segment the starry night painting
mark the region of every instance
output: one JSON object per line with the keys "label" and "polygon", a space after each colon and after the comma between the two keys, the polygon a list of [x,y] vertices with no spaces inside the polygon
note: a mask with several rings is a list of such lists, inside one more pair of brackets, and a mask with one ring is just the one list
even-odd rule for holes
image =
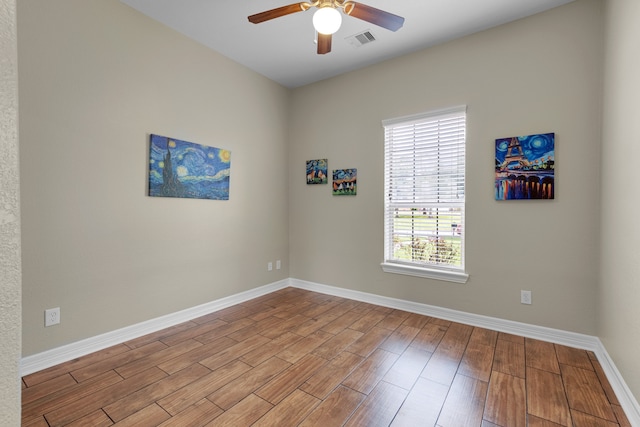
{"label": "starry night painting", "polygon": [[343,169],[333,170],[333,188],[332,195],[357,195],[357,169],[352,168],[350,169]]}
{"label": "starry night painting", "polygon": [[495,144],[495,200],[535,199],[554,199],[555,187],[554,179],[555,165],[555,134],[551,133],[496,139]]}
{"label": "starry night painting", "polygon": [[230,166],[230,154],[228,150],[201,145],[172,138],[150,134],[149,180],[149,196],[225,200],[229,200]]}
{"label": "starry night painting", "polygon": [[316,160],[310,160],[306,161],[306,174],[307,184],[327,184],[327,169],[328,159],[318,159]]}

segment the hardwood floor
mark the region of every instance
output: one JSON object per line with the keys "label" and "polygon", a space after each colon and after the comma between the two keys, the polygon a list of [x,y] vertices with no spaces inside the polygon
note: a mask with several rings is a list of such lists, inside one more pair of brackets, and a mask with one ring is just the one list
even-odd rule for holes
{"label": "hardwood floor", "polygon": [[288,288],[24,377],[22,426],[351,426],[475,426],[481,427],[630,426],[594,353],[379,306],[293,288]]}

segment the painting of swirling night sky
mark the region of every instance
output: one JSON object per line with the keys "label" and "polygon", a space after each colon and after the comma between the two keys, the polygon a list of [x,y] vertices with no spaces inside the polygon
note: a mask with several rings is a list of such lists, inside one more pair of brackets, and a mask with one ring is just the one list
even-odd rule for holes
{"label": "painting of swirling night sky", "polygon": [[333,195],[351,195],[355,196],[357,193],[357,168],[352,168],[350,169],[343,169],[333,170]]}
{"label": "painting of swirling night sky", "polygon": [[149,180],[149,196],[162,197],[191,198],[221,200],[229,200],[230,166],[230,154],[228,150],[201,145],[168,137],[150,134]]}
{"label": "painting of swirling night sky", "polygon": [[495,189],[496,200],[528,199],[554,199],[555,189],[555,133],[550,133],[496,139],[495,144],[495,170],[496,174]]}
{"label": "painting of swirling night sky", "polygon": [[[548,133],[546,134],[541,134],[522,136],[517,137],[519,145],[522,149],[522,153],[530,165],[540,161],[549,159],[553,160],[554,156],[554,133]],[[508,153],[508,149],[512,138],[496,139],[496,163],[503,163]],[[510,166],[517,166],[515,163]]]}

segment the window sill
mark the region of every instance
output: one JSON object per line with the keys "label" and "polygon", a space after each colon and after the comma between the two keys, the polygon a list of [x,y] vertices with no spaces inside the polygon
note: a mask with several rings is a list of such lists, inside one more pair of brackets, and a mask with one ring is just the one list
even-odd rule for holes
{"label": "window sill", "polygon": [[384,272],[389,273],[408,275],[418,277],[427,278],[458,283],[466,283],[468,279],[469,275],[465,273],[459,272],[440,270],[390,263],[382,262],[381,265]]}

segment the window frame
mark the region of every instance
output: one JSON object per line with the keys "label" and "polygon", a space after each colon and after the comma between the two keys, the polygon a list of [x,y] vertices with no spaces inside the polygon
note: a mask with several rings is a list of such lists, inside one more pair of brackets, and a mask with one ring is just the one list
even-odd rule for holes
{"label": "window frame", "polygon": [[[383,120],[384,136],[384,257],[381,266],[384,272],[461,283],[466,283],[469,276],[465,269],[465,240],[466,234],[465,219],[466,143],[466,105],[430,111],[413,115]],[[440,203],[440,191],[442,185],[438,179],[438,184],[425,186],[427,191],[419,192],[417,197],[422,202],[416,202],[416,183],[421,174],[414,169],[411,175],[398,173],[395,178],[411,176],[413,184],[408,187],[404,184],[393,185],[389,163],[398,164],[398,148],[393,154],[389,151],[394,138],[390,133],[394,129],[409,127],[417,128],[426,124],[437,124],[454,117],[462,117],[462,137],[454,138],[457,149],[462,149],[461,165],[458,151],[458,159],[454,162],[456,166],[455,183],[459,185],[460,173],[458,168],[462,167],[462,201]],[[414,211],[420,206],[423,211],[426,203],[432,209],[437,206],[436,213],[441,209],[461,209],[456,231],[460,236],[460,266],[450,266],[440,262],[431,263],[427,261],[403,260],[394,255],[394,235],[398,236],[399,232],[394,233],[394,229],[407,232],[404,228],[394,226],[399,204],[410,211],[412,227],[409,235],[413,246],[414,239],[418,240],[419,235],[413,228]],[[430,133],[430,137],[437,136],[437,143],[430,146],[438,149],[436,156],[426,157],[426,163],[436,159],[440,160],[443,134],[439,129],[436,133]],[[413,189],[413,200],[408,202],[399,194],[408,188]],[[438,189],[436,199],[429,199],[429,190]],[[416,137],[409,138],[411,146],[416,147]],[[440,237],[440,227],[435,230],[436,242]],[[436,225],[440,222],[443,215],[436,214]],[[434,175],[440,178],[445,175],[439,172]],[[401,144],[407,144],[406,136]],[[455,231],[451,228],[451,237]],[[417,163],[414,157],[413,164]],[[457,198],[460,192],[456,191]]]}

